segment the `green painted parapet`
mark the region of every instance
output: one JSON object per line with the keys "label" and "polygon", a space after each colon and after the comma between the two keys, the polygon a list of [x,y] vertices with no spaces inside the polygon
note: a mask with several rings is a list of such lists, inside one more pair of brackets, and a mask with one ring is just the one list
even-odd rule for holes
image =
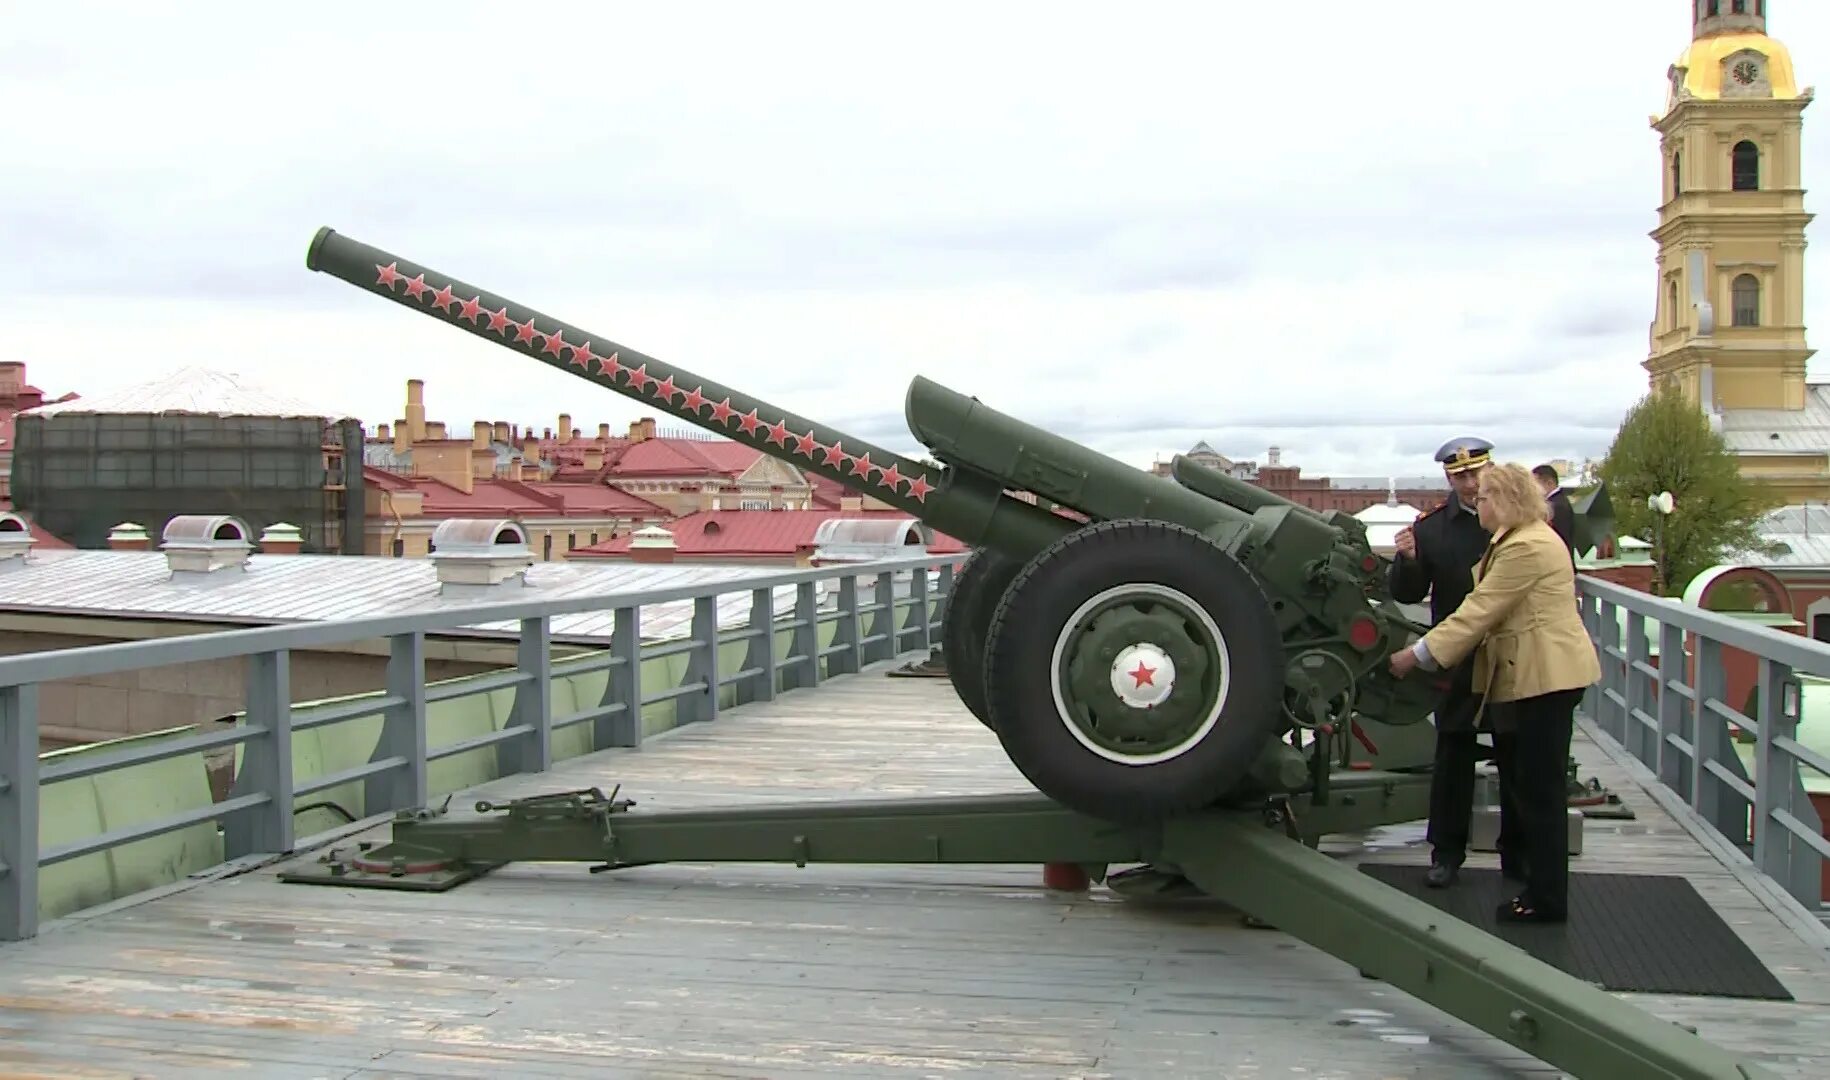
{"label": "green painted parapet", "polygon": [[[189,812],[206,813],[214,804],[206,750],[46,784],[40,789],[40,846],[47,860],[61,847],[89,842],[108,833]],[[227,856],[223,828],[206,819],[169,832],[43,865],[39,875],[39,920],[50,920],[180,880],[221,865]],[[378,708],[291,733],[294,787],[363,767],[375,757],[384,728],[385,689],[293,705],[295,719],[328,709],[357,709],[364,700],[376,700]],[[425,704],[428,753],[501,731],[513,721],[516,688],[487,688],[502,672],[486,672],[427,684],[445,696]],[[294,798],[296,835],[308,837],[393,808],[369,805],[369,780],[360,777]],[[577,671],[608,658],[608,649],[552,660],[548,685],[551,715],[557,722],[600,706],[610,682],[610,670]],[[504,776],[498,746],[486,745],[427,762],[427,797],[436,799]],[[645,697],[682,685],[689,676],[694,654],[684,651],[644,657],[640,664]],[[40,754],[41,767],[198,733],[190,726]],[[646,739],[691,721],[677,698],[643,704],[640,734]],[[554,730],[551,741],[554,762],[595,752],[594,725],[586,722]],[[718,670],[726,674],[744,669],[751,641],[730,639],[718,647]],[[816,628],[817,648],[823,650],[837,643],[844,612],[820,612]],[[752,699],[745,680],[720,687],[719,707],[729,709]],[[792,655],[796,630],[786,624],[773,630],[776,658]],[[914,596],[894,602],[894,625],[903,633]],[[846,669],[829,656],[819,663],[822,676]],[[644,654],[675,643],[676,639],[643,642]],[[860,618],[866,635],[882,632],[866,614]],[[232,751],[235,771],[243,767],[242,745]],[[245,711],[232,716],[236,727],[246,723]],[[720,639],[742,631],[720,630]]]}

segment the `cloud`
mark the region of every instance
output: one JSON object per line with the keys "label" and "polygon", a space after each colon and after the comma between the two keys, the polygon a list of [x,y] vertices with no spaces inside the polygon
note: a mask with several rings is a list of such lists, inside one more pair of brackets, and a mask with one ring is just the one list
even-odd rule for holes
{"label": "cloud", "polygon": [[[1228,5],[1187,10],[929,5],[920,17],[850,5],[720,10],[716,32],[685,9],[576,6],[529,28],[485,4],[365,9],[360,36],[341,17],[187,8],[184,15],[70,2],[24,9],[0,46],[0,92],[13,102],[0,194],[11,349],[45,390],[98,392],[185,363],[241,370],[282,390],[329,392],[374,423],[399,415],[404,381],[423,377],[434,419],[622,425],[652,409],[305,271],[303,247],[322,224],[558,315],[593,333],[909,452],[901,405],[908,380],[919,373],[1140,466],[1205,439],[1226,454],[1262,459],[1271,444],[1310,474],[1415,473],[1444,438],[1472,430],[1529,459],[1598,455],[1645,382],[1646,327],[1652,316],[1658,136],[1645,126],[1688,29],[1661,5],[1598,5],[1583,15],[1581,78],[1568,78],[1568,27],[1466,5],[1395,25],[1382,5],[1307,2],[1245,27]],[[1830,37],[1830,12],[1799,8],[1774,20],[1781,39]],[[1830,284],[1807,266],[1808,324],[1830,328]],[[1830,169],[1830,142],[1806,122],[1804,180]]]}

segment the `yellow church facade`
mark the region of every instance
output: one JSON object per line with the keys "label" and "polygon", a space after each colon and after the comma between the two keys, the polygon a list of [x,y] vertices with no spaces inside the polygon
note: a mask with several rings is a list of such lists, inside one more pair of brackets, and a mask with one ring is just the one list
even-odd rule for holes
{"label": "yellow church facade", "polygon": [[1789,49],[1767,34],[1765,0],[1692,0],[1692,41],[1669,70],[1666,110],[1650,120],[1660,137],[1662,196],[1656,229],[1658,290],[1645,368],[1654,383],[1670,378],[1705,410],[1739,460],[1744,474],[1768,482],[1786,503],[1830,501],[1830,385],[1807,380],[1808,346],[1804,314],[1805,230],[1813,216],[1805,210],[1801,170],[1802,119],[1813,90],[1799,87]]}

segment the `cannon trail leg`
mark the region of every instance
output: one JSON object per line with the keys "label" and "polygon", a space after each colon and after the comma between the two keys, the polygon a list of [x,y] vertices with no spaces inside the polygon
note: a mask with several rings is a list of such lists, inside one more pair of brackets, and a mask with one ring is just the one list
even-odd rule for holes
{"label": "cannon trail leg", "polygon": [[1166,823],[1162,858],[1174,862],[1199,889],[1577,1077],[1702,1078],[1742,1080],[1771,1074],[1672,1023],[1664,1021],[1343,863],[1235,815],[1203,814]]}

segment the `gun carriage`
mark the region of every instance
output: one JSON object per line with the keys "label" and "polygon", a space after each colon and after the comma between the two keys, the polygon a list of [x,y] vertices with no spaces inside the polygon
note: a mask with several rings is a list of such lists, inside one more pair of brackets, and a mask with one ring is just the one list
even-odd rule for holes
{"label": "gun carriage", "polygon": [[400,813],[390,843],[282,875],[291,882],[431,890],[447,888],[516,860],[589,861],[597,871],[668,861],[1078,863],[1102,881],[1109,864],[1153,865],[1576,1075],[1746,1078],[1764,1074],[1756,1067],[1314,850],[1321,836],[1425,817],[1434,682],[1390,677],[1385,658],[1423,630],[1392,601],[1362,523],[1345,513],[1320,513],[1177,456],[1167,478],[1136,469],[917,375],[905,393],[905,422],[932,461],[917,461],[765,402],[428,267],[323,228],[309,245],[306,266],[896,507],[973,547],[946,600],[941,645],[949,678],[969,712],[989,729],[1037,794],[642,813],[596,789],[478,805],[468,818],[423,808]]}

